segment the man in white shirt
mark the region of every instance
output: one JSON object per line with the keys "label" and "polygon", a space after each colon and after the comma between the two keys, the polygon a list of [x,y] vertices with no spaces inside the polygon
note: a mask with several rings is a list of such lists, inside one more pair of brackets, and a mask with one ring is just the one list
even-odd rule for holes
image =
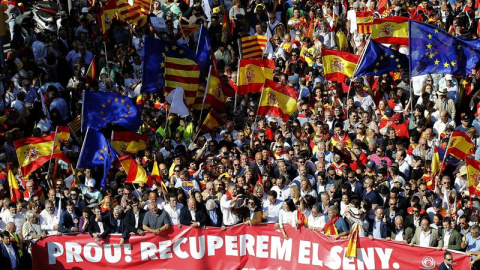
{"label": "man in white shirt", "polygon": [[271,190],[268,194],[268,200],[264,203],[263,208],[263,218],[264,220],[265,218],[268,223],[274,223],[278,222],[279,218],[279,213],[282,208],[283,204],[283,201],[278,199],[277,192],[273,190]]}
{"label": "man in white shirt", "polygon": [[59,235],[62,234],[58,232],[59,214],[58,209],[55,209],[53,202],[49,200],[45,200],[45,208],[40,214],[40,221],[41,229],[47,232],[48,236],[57,234]]}
{"label": "man in white shirt", "polygon": [[394,220],[395,227],[392,231],[390,235],[386,240],[398,241],[402,241],[407,244],[411,241],[411,239],[413,236],[412,228],[408,227],[404,227],[404,221],[402,216],[400,215],[399,215],[395,217],[395,222]]}
{"label": "man in white shirt", "polygon": [[169,214],[171,221],[171,225],[176,225],[180,228],[181,226],[179,218],[181,209],[183,208],[183,204],[179,203],[175,194],[174,193],[170,193],[168,197],[168,203],[164,203],[164,210]]}
{"label": "man in white shirt", "polygon": [[272,187],[271,190],[276,192],[277,193],[277,197],[276,198],[283,201],[289,198],[290,198],[290,187],[286,185],[283,177],[279,177],[281,178],[277,178],[276,183],[277,185]]}
{"label": "man in white shirt", "polygon": [[455,122],[450,117],[449,119],[448,113],[446,110],[442,110],[441,112],[440,110],[440,117],[439,121],[435,122],[434,127],[433,125],[433,130],[440,138],[440,134],[442,134],[445,130],[448,125],[452,126],[454,128],[456,127]]}
{"label": "man in white shirt", "polygon": [[237,215],[233,212],[237,207],[237,195],[236,184],[232,183],[231,182],[228,186],[228,190],[227,191],[221,198],[220,203],[221,211],[223,215],[223,226],[231,226],[236,224],[240,222],[241,221],[238,215]]}
{"label": "man in white shirt", "polygon": [[316,205],[313,205],[311,213],[309,217],[308,218],[308,223],[307,223],[310,230],[320,232],[326,224],[325,217],[326,216],[321,213],[321,209],[319,205],[315,204]]}
{"label": "man in white shirt", "polygon": [[14,203],[10,203],[8,207],[8,211],[5,211],[2,215],[2,223],[0,223],[0,230],[4,230],[7,228],[4,226],[10,222],[14,223],[17,229],[16,230],[16,234],[21,233],[21,230],[25,221],[25,217],[21,213],[17,213],[16,204]]}

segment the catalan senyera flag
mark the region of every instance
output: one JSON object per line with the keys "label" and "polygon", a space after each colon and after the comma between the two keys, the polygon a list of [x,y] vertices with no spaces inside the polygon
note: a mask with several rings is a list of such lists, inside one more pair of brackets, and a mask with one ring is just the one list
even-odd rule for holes
{"label": "catalan senyera flag", "polygon": [[450,138],[448,147],[446,153],[446,155],[452,155],[461,160],[466,158],[470,151],[474,146],[473,142],[467,134],[463,132],[459,131],[454,131]]}
{"label": "catalan senyera flag", "polygon": [[148,180],[148,176],[144,168],[137,163],[131,156],[124,156],[119,158],[118,158],[127,175],[126,181],[124,182],[128,183],[132,183],[136,184],[141,183],[147,183]]}
{"label": "catalan senyera flag", "polygon": [[[31,173],[39,168],[48,161],[50,160],[50,155],[52,154],[52,150],[54,146],[55,134],[51,134],[44,137],[33,137],[23,138],[15,141],[14,144],[22,175],[27,175]],[[61,151],[59,146],[56,146],[53,152],[52,158],[60,158],[68,162],[68,159],[62,151]]]}
{"label": "catalan senyera flag", "polygon": [[96,80],[96,70],[95,57],[93,57],[89,67],[85,75],[85,80],[89,83],[90,83]]}
{"label": "catalan senyera flag", "polygon": [[471,196],[475,195],[476,196],[480,196],[480,161],[475,160],[471,158],[468,157],[464,160],[466,160],[465,166],[467,167],[467,174],[469,191],[469,195]]}
{"label": "catalan senyera flag", "polygon": [[135,6],[139,6],[143,11],[149,13],[150,9],[150,5],[152,2],[148,0],[135,0],[133,5]]}
{"label": "catalan senyera flag", "polygon": [[258,58],[262,58],[265,47],[267,43],[267,37],[265,36],[256,35],[254,36],[250,36],[242,38],[240,42],[241,54],[242,59]]}
{"label": "catalan senyera flag", "polygon": [[148,135],[139,134],[131,131],[113,131],[112,136],[111,145],[119,154],[123,155],[136,154],[137,152],[145,149],[148,139]]}
{"label": "catalan senyera flag", "polygon": [[180,30],[182,34],[182,38],[185,40],[186,38],[191,36],[197,31],[200,29],[200,25],[195,24],[193,25],[180,25]]}
{"label": "catalan senyera flag", "polygon": [[273,71],[275,67],[275,64],[273,60],[263,59],[240,59],[239,62],[239,68],[237,90],[237,94],[241,95],[249,93],[257,93],[261,92],[261,88],[264,83],[266,79],[273,80]]}
{"label": "catalan senyera flag", "polygon": [[214,131],[218,128],[224,125],[225,125],[225,121],[214,111],[216,110],[211,109],[205,119],[200,129],[206,132],[210,132]]}
{"label": "catalan senyera flag", "polygon": [[262,95],[260,100],[257,115],[267,115],[276,117],[280,117],[286,122],[291,115],[297,110],[297,106],[298,92],[294,89],[284,84],[282,84],[266,79],[262,91]]}
{"label": "catalan senyera flag", "polygon": [[356,66],[360,57],[360,56],[345,52],[336,50],[324,49],[322,51],[322,58],[324,70],[325,77],[326,79],[343,83],[347,77],[352,77],[355,71]]}
{"label": "catalan senyera flag", "polygon": [[356,14],[357,32],[360,34],[368,34],[372,33],[372,25],[374,20],[372,12],[361,12],[357,11]]}
{"label": "catalan senyera flag", "polygon": [[8,182],[10,193],[10,198],[12,203],[14,203],[18,200],[22,198],[22,195],[18,185],[18,183],[12,171],[8,165]]}
{"label": "catalan senyera flag", "polygon": [[371,39],[377,41],[375,42],[393,44],[408,45],[408,18],[397,16],[380,19],[374,19],[372,26],[372,30]]}
{"label": "catalan senyera flag", "polygon": [[147,17],[148,11],[143,11],[141,6],[140,5],[136,5],[132,6],[126,1],[128,0],[114,0],[116,1],[117,11],[117,15],[126,22],[130,24],[137,25],[135,26],[141,27],[145,25],[147,21]]}
{"label": "catalan senyera flag", "polygon": [[353,224],[353,226],[350,233],[347,248],[345,253],[345,257],[349,258],[352,257],[357,257],[357,244],[359,233],[360,225],[358,224]]}
{"label": "catalan senyera flag", "polygon": [[197,95],[197,91],[199,86],[200,69],[196,62],[192,60],[188,59],[184,59],[171,57],[165,57],[165,92],[166,94],[170,92],[177,87],[182,87],[185,92],[185,98],[187,106],[189,106],[195,103],[195,99]]}

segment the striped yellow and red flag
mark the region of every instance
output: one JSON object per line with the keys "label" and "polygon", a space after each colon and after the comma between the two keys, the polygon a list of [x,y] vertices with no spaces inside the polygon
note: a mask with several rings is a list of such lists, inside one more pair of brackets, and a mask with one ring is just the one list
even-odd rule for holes
{"label": "striped yellow and red flag", "polygon": [[152,183],[153,184],[157,186],[163,193],[164,195],[168,195],[168,189],[163,180],[163,178],[160,173],[159,170],[159,168],[156,160],[155,159],[151,175]]}
{"label": "striped yellow and red flag", "polygon": [[266,79],[264,85],[262,89],[262,93],[257,113],[259,115],[267,115],[271,116],[280,117],[286,122],[291,115],[297,110],[297,106],[298,92],[294,89],[284,84],[279,83]]}
{"label": "striped yellow and red flag", "polygon": [[264,83],[266,79],[273,80],[273,73],[275,66],[274,60],[264,59],[243,59],[239,61],[239,69],[237,90],[237,94],[241,95],[249,93],[257,93],[261,92],[261,88]]}
{"label": "striped yellow and red flag", "polygon": [[465,159],[469,153],[470,151],[474,146],[474,144],[471,139],[466,133],[459,131],[454,131],[450,138],[449,143],[447,150],[445,154],[446,156],[451,155],[452,155],[460,160]]}
{"label": "striped yellow and red flag", "polygon": [[198,65],[195,61],[189,59],[185,59],[170,57],[165,57],[165,93],[167,94],[177,87],[181,87],[185,90],[185,95],[186,105],[189,106],[195,103],[198,87],[199,89],[199,83],[200,69]]}
{"label": "striped yellow and red flag", "polygon": [[347,77],[352,77],[359,59],[359,56],[341,51],[326,49],[322,49],[322,58],[324,70],[325,77],[326,79],[343,83]]}
{"label": "striped yellow and red flag", "polygon": [[357,32],[360,34],[368,34],[372,33],[372,24],[374,20],[372,12],[361,12],[357,11],[356,14]]}
{"label": "striped yellow and red flag", "polygon": [[208,132],[210,132],[214,131],[218,128],[224,125],[225,125],[225,121],[214,111],[216,110],[211,109],[205,119],[201,127],[201,130]]}
{"label": "striped yellow and red flag", "polygon": [[23,138],[15,141],[14,145],[19,163],[21,169],[22,175],[27,175],[39,168],[49,160],[52,153],[52,149],[54,149],[53,153],[52,158],[60,158],[68,162],[68,159],[62,151],[61,151],[59,146],[54,147],[54,139],[55,134],[51,134],[44,137],[33,137]]}
{"label": "striped yellow and red flag", "polygon": [[140,27],[145,25],[147,21],[147,16],[148,10],[146,11],[142,11],[142,9],[140,5],[136,6],[132,6],[126,1],[128,0],[116,0],[117,12],[119,18],[130,24],[136,25],[136,26]]}
{"label": "striped yellow and red flag", "polygon": [[240,45],[241,49],[241,55],[242,59],[257,58],[262,58],[265,47],[267,43],[267,37],[265,36],[256,35],[254,36],[250,36],[242,38],[241,39]]}
{"label": "striped yellow and red flag", "polygon": [[360,225],[358,224],[353,224],[353,226],[351,229],[351,234],[350,232],[347,248],[345,253],[345,257],[349,258],[352,257],[357,257],[357,245],[359,233]]}
{"label": "striped yellow and red flag", "polygon": [[57,126],[56,131],[56,138],[57,142],[69,141],[71,133],[70,132],[70,128],[67,126]]}
{"label": "striped yellow and red flag", "polygon": [[226,110],[225,104],[226,100],[226,96],[224,90],[230,88],[224,84],[220,76],[217,68],[216,61],[212,53],[213,60],[213,64],[211,68],[208,80],[207,88],[206,92],[205,103],[209,104],[216,110],[220,112],[225,112]]}
{"label": "striped yellow and red flag", "polygon": [[101,27],[103,35],[104,34],[108,31],[111,25],[112,21],[115,16],[117,12],[117,6],[115,1],[111,1],[106,4],[106,5],[102,7],[100,12],[97,16],[97,20]]}
{"label": "striped yellow and red flag", "polygon": [[395,44],[408,45],[408,18],[397,16],[393,17],[389,17],[381,19],[374,19],[372,26],[372,32],[371,39],[377,42],[382,43]]}
{"label": "striped yellow and red flag", "polygon": [[8,175],[8,182],[10,193],[10,198],[12,203],[18,202],[16,201],[22,198],[22,196],[21,191],[20,191],[18,183],[12,171],[9,166],[10,165],[7,165]]}
{"label": "striped yellow and red flag", "polygon": [[96,81],[96,70],[95,57],[93,57],[88,69],[85,75],[85,79],[87,82],[88,83],[92,83],[90,82]]}
{"label": "striped yellow and red flag", "polygon": [[138,6],[140,7],[142,11],[149,13],[150,11],[150,7],[151,1],[147,0],[135,0],[133,5],[134,7]]}
{"label": "striped yellow and red flag", "polygon": [[191,36],[197,31],[200,29],[200,25],[195,24],[193,25],[180,25],[180,29],[182,34],[183,39],[187,39],[186,38]]}
{"label": "striped yellow and red flag", "polygon": [[467,167],[467,174],[469,191],[469,195],[472,196],[480,196],[480,161],[467,157],[465,160],[466,160],[465,166]]}
{"label": "striped yellow and red flag", "polygon": [[116,151],[122,155],[136,154],[137,152],[145,149],[147,145],[148,135],[139,134],[131,131],[112,131],[112,138],[111,145]]}
{"label": "striped yellow and red flag", "polygon": [[125,156],[118,158],[127,175],[126,181],[124,182],[129,183],[147,183],[148,179],[148,176],[144,168],[137,163],[131,156]]}

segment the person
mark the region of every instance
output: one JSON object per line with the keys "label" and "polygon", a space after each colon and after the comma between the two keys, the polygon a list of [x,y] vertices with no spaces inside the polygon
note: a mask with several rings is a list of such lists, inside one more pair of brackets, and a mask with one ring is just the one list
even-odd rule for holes
{"label": "person", "polygon": [[283,235],[285,240],[286,240],[290,239],[286,233],[284,225],[287,224],[291,226],[296,228],[297,223],[296,208],[294,203],[292,199],[288,199],[283,202],[283,208],[280,210],[278,223],[275,224],[274,228],[279,228]]}
{"label": "person", "polygon": [[[41,229],[40,225],[36,223],[37,218],[34,212],[30,210],[26,212],[26,216],[27,220],[23,225],[22,230],[22,234],[25,242],[29,244],[31,241],[33,243],[44,238],[48,236],[47,235],[45,231]],[[28,245],[27,249],[28,247],[29,249],[30,245]]]}
{"label": "person", "polygon": [[223,225],[226,226],[231,226],[236,224],[240,222],[240,219],[238,215],[234,213],[234,210],[238,208],[237,201],[238,200],[237,195],[237,189],[236,184],[232,183],[230,183],[226,192],[221,198],[220,203],[220,205],[223,217]]}
{"label": "person", "polygon": [[374,220],[370,223],[369,234],[369,238],[372,239],[383,239],[387,238],[389,234],[389,230],[387,225],[386,222],[386,218],[384,215],[384,210],[382,207],[378,206],[375,210],[375,216]]}
{"label": "person", "polygon": [[448,250],[446,249],[460,251],[461,247],[462,237],[460,233],[452,227],[451,220],[449,217],[445,217],[442,221],[443,229],[442,234],[442,238],[441,243],[443,244],[442,246],[442,250]]}
{"label": "person", "polygon": [[273,190],[270,190],[268,194],[268,198],[264,204],[263,203],[263,208],[262,210],[263,214],[262,216],[263,220],[267,220],[265,221],[269,223],[274,223],[278,222],[279,214],[280,211],[283,205],[281,200],[277,199],[277,192]]}
{"label": "person", "polygon": [[477,269],[477,268],[480,264],[478,259],[480,254],[480,227],[477,225],[475,225],[470,228],[470,232],[463,236],[462,241],[461,247],[462,249],[466,249],[466,254],[467,256],[471,256],[472,260],[471,264],[473,269]]}
{"label": "person", "polygon": [[168,196],[168,204],[165,204],[163,208],[169,215],[172,223],[171,226],[175,225],[179,227],[180,228],[182,224],[181,225],[179,217],[180,219],[181,210],[184,208],[182,204],[178,202],[178,200],[175,194],[171,192]]}
{"label": "person", "polygon": [[107,236],[111,233],[111,229],[109,225],[109,223],[106,217],[102,215],[101,208],[98,204],[97,206],[95,206],[93,210],[93,214],[90,218],[88,224],[88,232],[91,236],[91,237],[95,238],[95,241],[99,241]]}
{"label": "person", "polygon": [[417,228],[411,242],[410,241],[410,246],[417,245],[424,247],[432,247],[441,248],[440,242],[438,240],[438,231],[431,228],[430,226],[430,222],[428,218],[422,218],[420,227]]}
{"label": "person", "polygon": [[128,239],[129,235],[129,231],[125,229],[124,216],[124,209],[122,206],[118,205],[114,207],[113,211],[109,212],[106,217],[106,219],[110,228],[110,233],[122,234],[121,239],[119,245],[123,245],[125,240]]}
{"label": "person", "polygon": [[327,210],[328,215],[326,219],[326,223],[324,227],[322,228],[322,232],[326,234],[327,235],[331,236],[335,239],[348,235],[349,231],[345,222],[343,218],[338,215],[339,212],[337,206],[333,205],[328,207],[328,212]]}
{"label": "person", "polygon": [[402,216],[396,216],[394,222],[395,229],[391,230],[390,237],[387,237],[386,241],[387,240],[398,241],[402,241],[406,244],[410,243],[413,237],[413,231],[411,227],[405,227],[404,225],[404,221]]}
{"label": "person", "polygon": [[66,210],[61,213],[58,226],[58,231],[62,233],[65,233],[78,232],[78,223],[79,219],[76,214],[74,210],[74,204],[71,200],[67,202]]}
{"label": "person", "polygon": [[127,211],[125,215],[124,222],[124,226],[125,228],[128,232],[130,234],[132,233],[138,235],[145,235],[145,231],[143,229],[143,222],[146,212],[145,210],[140,207],[140,202],[137,198],[133,198],[132,201],[132,208]]}
{"label": "person", "polygon": [[248,199],[247,204],[249,212],[249,213],[248,217],[244,218],[243,224],[247,225],[251,225],[250,226],[256,225],[262,222],[262,211],[260,202],[258,198],[254,196],[250,196]]}
{"label": "person", "polygon": [[170,229],[171,223],[170,217],[169,217],[167,212],[158,208],[156,201],[150,201],[149,205],[149,211],[145,215],[143,222],[143,229],[144,231],[158,235],[162,234]]}
{"label": "person", "polygon": [[0,264],[2,267],[2,269],[9,270],[20,270],[21,268],[21,264],[20,259],[19,252],[18,248],[14,245],[13,245],[11,241],[9,232],[7,231],[2,231],[0,235],[2,239],[2,243],[0,243],[0,252],[1,250],[0,259]]}
{"label": "person", "polygon": [[207,214],[204,208],[197,205],[198,204],[194,197],[190,197],[187,202],[187,207],[182,208],[180,212],[179,220],[180,224],[187,226],[191,226],[193,228],[201,228],[207,225]]}
{"label": "person", "polygon": [[438,270],[453,270],[453,256],[451,252],[447,251],[443,254],[444,261],[439,265]]}
{"label": "person", "polygon": [[59,209],[55,209],[53,202],[49,200],[45,200],[45,208],[40,214],[40,223],[42,230],[45,230],[49,236],[51,235],[55,235],[55,234],[59,235],[63,234],[58,230],[59,218]]}
{"label": "person", "polygon": [[320,232],[326,224],[325,217],[321,212],[320,205],[316,204],[312,206],[312,209],[310,214],[308,217],[308,222],[307,222],[309,230]]}

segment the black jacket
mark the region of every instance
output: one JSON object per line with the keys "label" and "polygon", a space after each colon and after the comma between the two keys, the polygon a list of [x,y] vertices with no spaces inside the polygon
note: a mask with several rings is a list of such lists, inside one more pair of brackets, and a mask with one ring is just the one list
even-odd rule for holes
{"label": "black jacket", "polygon": [[[197,207],[195,211],[195,216],[196,222],[199,222],[201,227],[202,226],[207,225],[208,217],[207,219],[208,214],[206,212],[205,208],[199,207]],[[187,207],[183,207],[181,210],[179,218],[181,224],[186,226],[190,226],[192,223],[192,216],[190,211]]]}

